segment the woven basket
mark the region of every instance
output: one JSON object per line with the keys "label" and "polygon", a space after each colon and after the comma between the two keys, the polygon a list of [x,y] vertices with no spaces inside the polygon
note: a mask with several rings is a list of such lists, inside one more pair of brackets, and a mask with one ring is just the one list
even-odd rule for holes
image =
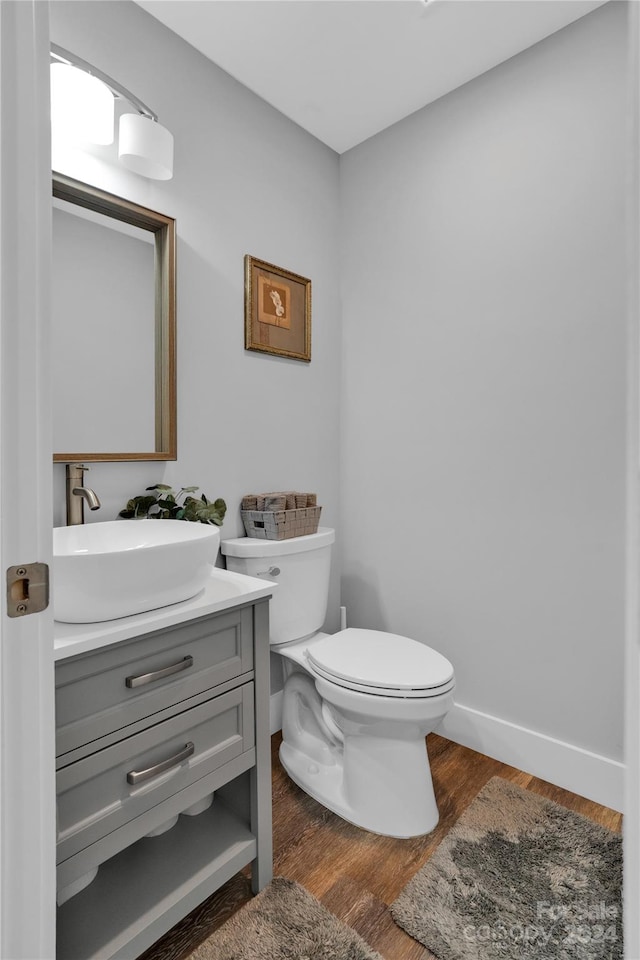
{"label": "woven basket", "polygon": [[317,533],[321,510],[321,506],[285,510],[276,512],[251,510],[241,510],[241,514],[247,536],[253,538],[272,540],[281,540]]}

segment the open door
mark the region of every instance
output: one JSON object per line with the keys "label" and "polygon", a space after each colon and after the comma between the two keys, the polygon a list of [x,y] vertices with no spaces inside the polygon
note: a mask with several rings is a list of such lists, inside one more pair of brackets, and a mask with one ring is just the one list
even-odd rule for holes
{"label": "open door", "polygon": [[[0,589],[2,596],[0,623],[0,957],[16,960],[51,960],[55,955],[55,806],[53,624],[51,608],[32,613],[35,581],[30,563],[51,564],[52,536],[52,451],[49,388],[49,285],[51,184],[49,134],[49,35],[48,4],[32,0],[1,0],[0,9]],[[7,596],[7,569],[25,566],[24,572]]]}

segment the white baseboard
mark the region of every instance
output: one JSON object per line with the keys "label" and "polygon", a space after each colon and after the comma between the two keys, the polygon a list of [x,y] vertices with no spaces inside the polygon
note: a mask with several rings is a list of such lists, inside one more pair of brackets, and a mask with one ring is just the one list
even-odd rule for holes
{"label": "white baseboard", "polygon": [[282,729],[282,716],[283,690],[281,690],[271,694],[270,699],[270,734],[272,735]]}
{"label": "white baseboard", "polygon": [[436,731],[451,740],[617,811],[623,811],[625,764],[504,720],[456,703]]}
{"label": "white baseboard", "polygon": [[[455,704],[436,731],[446,738],[617,811],[622,811],[624,803],[624,764],[537,732],[459,704]],[[270,695],[270,728],[272,734],[281,730],[283,690]]]}

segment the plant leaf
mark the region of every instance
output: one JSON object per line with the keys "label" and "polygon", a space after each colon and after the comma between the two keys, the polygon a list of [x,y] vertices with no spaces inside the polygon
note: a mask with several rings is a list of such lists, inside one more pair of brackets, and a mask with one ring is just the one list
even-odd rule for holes
{"label": "plant leaf", "polygon": [[[127,519],[146,517],[153,519],[172,519],[211,524],[222,525],[227,509],[225,501],[219,497],[213,503],[203,494],[198,499],[190,495],[200,489],[196,486],[182,487],[177,495],[168,484],[156,484],[146,488],[147,493],[130,499],[117,516]],[[185,494],[184,504],[180,505],[179,499]]]}

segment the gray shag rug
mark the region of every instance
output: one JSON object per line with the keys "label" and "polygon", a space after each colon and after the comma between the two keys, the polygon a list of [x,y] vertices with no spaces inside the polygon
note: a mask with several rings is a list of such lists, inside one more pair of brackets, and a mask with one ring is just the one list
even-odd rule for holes
{"label": "gray shag rug", "polygon": [[397,924],[442,960],[596,960],[622,960],[622,837],[551,801],[495,776],[481,791],[437,849],[428,863],[417,873],[390,908]]}
{"label": "gray shag rug", "polygon": [[305,889],[293,881],[278,877],[227,921],[189,956],[188,960],[383,960],[355,931],[339,920]]}

